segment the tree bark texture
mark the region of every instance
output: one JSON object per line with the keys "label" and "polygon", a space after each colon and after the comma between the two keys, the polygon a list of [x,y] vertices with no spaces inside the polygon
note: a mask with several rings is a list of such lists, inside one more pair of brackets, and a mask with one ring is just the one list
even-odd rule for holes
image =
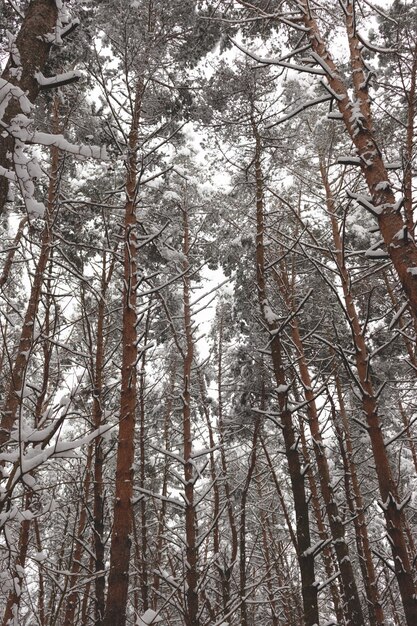
{"label": "tree bark texture", "polygon": [[256,214],[257,231],[256,236],[256,269],[258,298],[261,311],[266,325],[271,335],[270,347],[275,380],[278,391],[278,404],[292,490],[296,520],[297,554],[301,577],[304,617],[304,626],[313,626],[319,623],[317,588],[315,581],[314,556],[311,546],[308,502],[305,487],[305,480],[298,449],[297,438],[293,422],[292,414],[288,406],[288,387],[286,379],[280,339],[276,323],[272,322],[265,312],[268,305],[265,268],[264,227],[264,188],[261,164],[261,139],[254,119],[252,117],[252,125],[255,142]]}
{"label": "tree bark texture", "polygon": [[125,215],[124,216],[124,248],[122,350],[122,373],[118,441],[117,449],[114,515],[110,552],[110,566],[105,614],[103,622],[103,626],[125,626],[128,598],[130,554],[131,550],[133,477],[134,471],[135,431],[137,400],[137,364],[138,354],[136,325],[137,321],[136,305],[137,297],[137,218],[136,213],[137,195],[137,152],[142,93],[142,84],[138,82],[136,89],[134,109],[129,138],[129,157],[127,167]]}
{"label": "tree bark texture", "polygon": [[[52,33],[56,24],[58,12],[55,0],[31,0],[15,42],[20,55],[20,66],[17,66],[12,54],[2,74],[3,79],[17,86],[26,93],[30,102],[34,103],[40,91],[40,86],[34,74],[45,69],[52,43],[44,36]],[[9,135],[0,141],[0,166],[10,170],[13,162],[8,158],[8,154],[12,154],[14,147],[14,139]],[[13,117],[21,112],[17,100],[12,100],[9,104],[3,118],[3,123],[8,124]],[[8,179],[0,175],[0,216],[3,211],[8,192]]]}
{"label": "tree bark texture", "polygon": [[417,315],[417,247],[399,210],[373,127],[373,121],[369,98],[367,74],[361,52],[360,42],[356,34],[354,11],[354,1],[348,0],[345,5],[346,29],[349,43],[354,96],[350,98],[347,87],[323,40],[317,22],[312,13],[309,2],[302,0],[297,4],[302,7],[302,19],[307,30],[312,49],[326,69],[326,78],[332,91],[337,94],[337,105],[342,116],[344,124],[356,149],[362,172],[371,196],[371,203],[374,208],[380,232],[390,258],[394,266],[414,314]]}

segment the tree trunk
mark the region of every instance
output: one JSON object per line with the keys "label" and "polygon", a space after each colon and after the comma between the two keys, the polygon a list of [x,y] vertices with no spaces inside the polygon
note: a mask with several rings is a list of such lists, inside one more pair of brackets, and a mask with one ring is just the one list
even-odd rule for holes
{"label": "tree trunk", "polygon": [[194,350],[190,301],[190,264],[189,259],[190,241],[188,207],[184,206],[182,210],[183,216],[183,253],[186,259],[184,263],[183,292],[183,303],[184,325],[186,344],[183,361],[183,377],[184,385],[182,397],[183,411],[183,451],[185,492],[186,556],[186,580],[187,584],[185,622],[187,626],[199,626],[198,570],[197,525],[197,518],[194,500],[194,483],[196,478],[193,466],[192,451],[193,438],[191,420],[191,374]]}
{"label": "tree trunk", "polygon": [[[80,613],[79,596],[79,575],[82,567],[81,560],[83,554],[84,548],[82,539],[86,528],[87,520],[88,503],[91,480],[91,468],[93,453],[93,443],[88,446],[88,454],[86,464],[84,484],[84,496],[80,504],[81,509],[79,515],[77,533],[75,540],[76,544],[73,552],[71,568],[70,585],[64,617],[64,625],[71,626],[79,622]],[[77,622],[75,620],[77,615]]]}
{"label": "tree trunk", "polygon": [[352,330],[352,337],[355,348],[356,369],[361,388],[361,398],[362,408],[367,424],[367,432],[369,436],[373,453],[381,500],[380,504],[384,514],[388,534],[390,541],[395,572],[404,608],[407,625],[414,626],[417,622],[417,595],[413,576],[413,572],[407,548],[406,533],[407,522],[404,512],[404,505],[400,501],[389,461],[381,427],[378,406],[378,399],[371,380],[369,362],[370,357],[350,286],[349,273],[344,261],[343,250],[343,245],[338,228],[335,211],[335,204],[324,164],[321,159],[320,166],[321,174],[326,193],[326,203],[331,222],[334,243],[336,251],[336,257],[343,290],[347,314],[349,318]]}
{"label": "tree trunk", "polygon": [[[317,22],[313,17],[308,0],[301,0],[297,3],[302,6],[302,19],[307,30],[312,49],[322,61],[326,68],[326,78],[332,91],[338,95],[337,104],[345,126],[351,138],[361,162],[361,169],[370,193],[374,210],[382,237],[413,312],[417,316],[417,273],[411,270],[417,267],[417,247],[400,213],[399,213],[395,197],[374,131],[365,65],[361,52],[361,45],[356,33],[353,0],[348,0],[344,6],[347,33],[350,51],[351,67],[354,95],[354,100],[350,99],[347,87],[323,40]],[[412,608],[408,617],[416,619]],[[353,115],[354,107],[359,107],[357,115]]]}
{"label": "tree trunk", "polygon": [[314,553],[310,550],[311,546],[308,502],[305,487],[305,478],[298,451],[298,443],[292,418],[292,414],[288,406],[288,390],[282,353],[281,343],[276,324],[267,313],[268,302],[266,284],[264,249],[264,187],[261,163],[261,140],[253,117],[252,125],[255,142],[256,211],[256,222],[257,226],[256,241],[256,269],[258,298],[262,316],[271,336],[270,345],[273,368],[277,390],[279,410],[294,503],[298,552],[297,554],[301,578],[305,626],[313,626],[319,623],[317,588],[315,582]]}
{"label": "tree trunk", "polygon": [[[22,399],[20,393],[24,384],[26,369],[29,361],[33,338],[36,316],[38,309],[45,272],[53,245],[53,238],[52,227],[56,206],[58,187],[59,151],[56,147],[51,147],[51,162],[47,209],[42,237],[40,254],[37,264],[24,319],[15,360],[13,364],[9,385],[6,392],[0,426],[0,448],[6,444],[15,423],[18,410]],[[58,117],[59,105],[57,97],[54,102],[53,117],[55,129],[58,125]]]}
{"label": "tree trunk", "polygon": [[103,626],[125,626],[128,595],[132,524],[133,465],[134,461],[137,390],[136,385],[136,367],[138,354],[136,325],[137,321],[136,307],[137,271],[137,236],[136,197],[137,175],[137,149],[142,93],[142,86],[139,82],[136,87],[134,110],[129,138],[129,155],[127,171],[124,229],[123,319],[122,336],[122,377],[116,469],[116,479],[113,528],[111,537],[110,558],[110,566],[106,607]]}
{"label": "tree trunk", "polygon": [[[51,45],[50,41],[44,37],[48,34],[52,34],[57,20],[58,12],[55,0],[31,0],[15,42],[20,55],[20,65],[18,69],[14,58],[10,58],[5,69],[2,74],[3,79],[19,87],[27,96],[33,104],[36,99],[40,89],[39,84],[35,77],[37,71],[43,72],[47,62]],[[14,139],[9,135],[0,142],[0,166],[9,169],[13,166],[9,155],[14,153]],[[13,117],[21,112],[18,101],[14,99],[9,103],[2,122],[8,124]],[[0,216],[7,200],[8,188],[8,179],[0,175]]]}
{"label": "tree trunk", "polygon": [[338,442],[344,468],[344,478],[346,498],[353,521],[360,567],[367,600],[370,626],[384,626],[384,614],[378,590],[376,574],[372,556],[365,515],[365,509],[359,481],[357,474],[348,422],[338,376],[335,374],[335,380],[342,424],[339,423],[333,400],[329,394],[332,419]]}

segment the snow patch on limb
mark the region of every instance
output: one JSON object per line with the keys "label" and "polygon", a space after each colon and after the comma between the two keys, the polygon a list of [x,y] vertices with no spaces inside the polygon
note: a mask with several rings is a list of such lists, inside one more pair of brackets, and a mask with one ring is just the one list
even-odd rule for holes
{"label": "snow patch on limb", "polygon": [[49,33],[43,36],[43,39],[48,42],[57,45],[63,45],[62,37],[69,33],[68,31],[72,25],[71,16],[66,6],[62,0],[54,0],[57,8],[57,18],[55,26],[52,33]]}
{"label": "snow patch on limb", "polygon": [[24,92],[18,87],[9,82],[2,78],[0,78],[0,123],[3,118],[10,100],[14,98],[19,101],[19,105],[21,109],[24,113],[30,114],[33,106],[29,100]]}
{"label": "snow patch on limb", "polygon": [[269,305],[268,301],[265,299],[262,303],[262,307],[264,316],[267,323],[271,325],[279,321],[279,317],[275,314]]}
{"label": "snow patch on limb", "polygon": [[32,121],[26,115],[18,114],[11,121],[9,132],[14,138],[26,143],[42,145],[46,147],[55,147],[63,151],[73,155],[80,160],[91,158],[103,160],[108,160],[107,152],[105,147],[73,144],[66,140],[63,135],[53,134],[37,131],[31,129]]}
{"label": "snow patch on limb", "polygon": [[384,241],[380,240],[377,242],[368,249],[365,251],[365,255],[367,258],[380,259],[385,259],[389,257],[388,253],[383,250],[380,249],[379,246],[383,245]]}
{"label": "snow patch on limb", "polygon": [[35,187],[33,182],[41,173],[40,167],[35,158],[26,156],[24,152],[25,144],[19,140],[16,140],[13,157],[14,167],[17,182],[25,204],[30,222],[32,219],[43,218],[46,209],[44,203],[37,201],[34,197]]}
{"label": "snow patch on limb", "polygon": [[[77,456],[76,449],[88,444],[113,426],[105,425],[107,426],[101,426],[83,437],[78,438],[72,441],[60,441],[43,449],[38,446],[32,449],[28,449],[23,453],[20,447],[10,452],[5,452],[0,455],[0,461],[19,465],[13,475],[13,479],[11,489],[17,482],[17,481],[51,459],[58,458],[72,458]],[[4,498],[0,497],[0,501]],[[9,515],[8,519],[11,519]]]}
{"label": "snow patch on limb", "polygon": [[0,166],[0,176],[2,176],[14,182],[18,181],[17,180],[16,174],[12,171]]}
{"label": "snow patch on limb", "polygon": [[[389,325],[389,329],[391,330],[395,325],[400,318],[407,309],[408,307],[408,302],[405,302],[395,314],[392,319]],[[416,269],[417,271],[417,268],[408,268],[411,269]]]}
{"label": "snow patch on limb", "polygon": [[373,215],[377,217],[381,214],[383,210],[383,206],[375,206],[371,201],[370,197],[363,195],[354,193],[347,189],[347,194],[349,198],[354,200],[361,206],[367,210]]}
{"label": "snow patch on limb", "polygon": [[12,98],[17,98],[23,112],[14,116],[7,127],[6,133],[15,139],[13,156],[14,172],[1,167],[0,174],[18,185],[25,204],[29,220],[43,218],[46,210],[45,205],[34,198],[35,190],[34,180],[44,175],[36,158],[26,154],[27,144],[36,144],[48,147],[53,147],[73,155],[80,160],[91,158],[103,160],[108,160],[106,147],[73,144],[66,140],[63,135],[58,135],[32,130],[33,120],[25,114],[31,112],[32,106],[23,91],[0,78],[0,123],[6,111],[7,106]]}
{"label": "snow patch on limb", "polygon": [[412,275],[417,276],[417,267],[410,267],[412,268],[408,268],[407,271],[409,273]]}
{"label": "snow patch on limb", "polygon": [[391,504],[394,505],[398,512],[401,512],[407,505],[410,502],[412,494],[410,493],[405,496],[402,501],[397,501],[391,492],[390,492],[387,497],[385,501],[377,500],[377,502],[381,509],[386,512]]}
{"label": "snow patch on limb", "polygon": [[76,71],[71,71],[50,77],[45,77],[40,71],[35,73],[35,77],[37,81],[41,88],[45,89],[49,88],[58,87],[71,83],[80,79],[82,75],[81,71],[75,70]]}
{"label": "snow patch on limb", "polygon": [[353,136],[355,137],[360,131],[363,127],[364,123],[366,119],[362,112],[360,107],[360,103],[358,100],[354,100],[351,104],[351,115],[349,119],[350,122],[354,128]]}
{"label": "snow patch on limb", "polygon": [[140,617],[138,619],[136,623],[136,626],[148,626],[162,622],[162,618],[159,616],[157,612],[151,609],[147,609],[144,614]]}
{"label": "snow patch on limb", "polygon": [[288,385],[282,384],[278,386],[276,390],[278,394],[279,393],[287,393],[290,387],[290,385]]}

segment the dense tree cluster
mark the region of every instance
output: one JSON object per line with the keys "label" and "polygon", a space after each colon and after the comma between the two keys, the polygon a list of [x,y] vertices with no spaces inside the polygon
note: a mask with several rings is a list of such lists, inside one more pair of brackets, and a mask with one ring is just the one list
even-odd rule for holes
{"label": "dense tree cluster", "polygon": [[0,237],[0,618],[2,626],[358,626],[415,626],[417,622],[417,439],[417,246],[415,241],[417,9],[410,0],[386,0],[381,6],[368,0],[206,0],[67,0],[5,0],[0,3]]}

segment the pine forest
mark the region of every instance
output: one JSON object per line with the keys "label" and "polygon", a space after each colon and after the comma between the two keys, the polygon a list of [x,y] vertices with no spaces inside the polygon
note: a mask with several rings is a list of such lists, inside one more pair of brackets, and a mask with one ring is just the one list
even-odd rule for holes
{"label": "pine forest", "polygon": [[417,241],[414,237],[417,200],[417,4],[409,0],[0,0],[0,626],[393,626],[417,626]]}

